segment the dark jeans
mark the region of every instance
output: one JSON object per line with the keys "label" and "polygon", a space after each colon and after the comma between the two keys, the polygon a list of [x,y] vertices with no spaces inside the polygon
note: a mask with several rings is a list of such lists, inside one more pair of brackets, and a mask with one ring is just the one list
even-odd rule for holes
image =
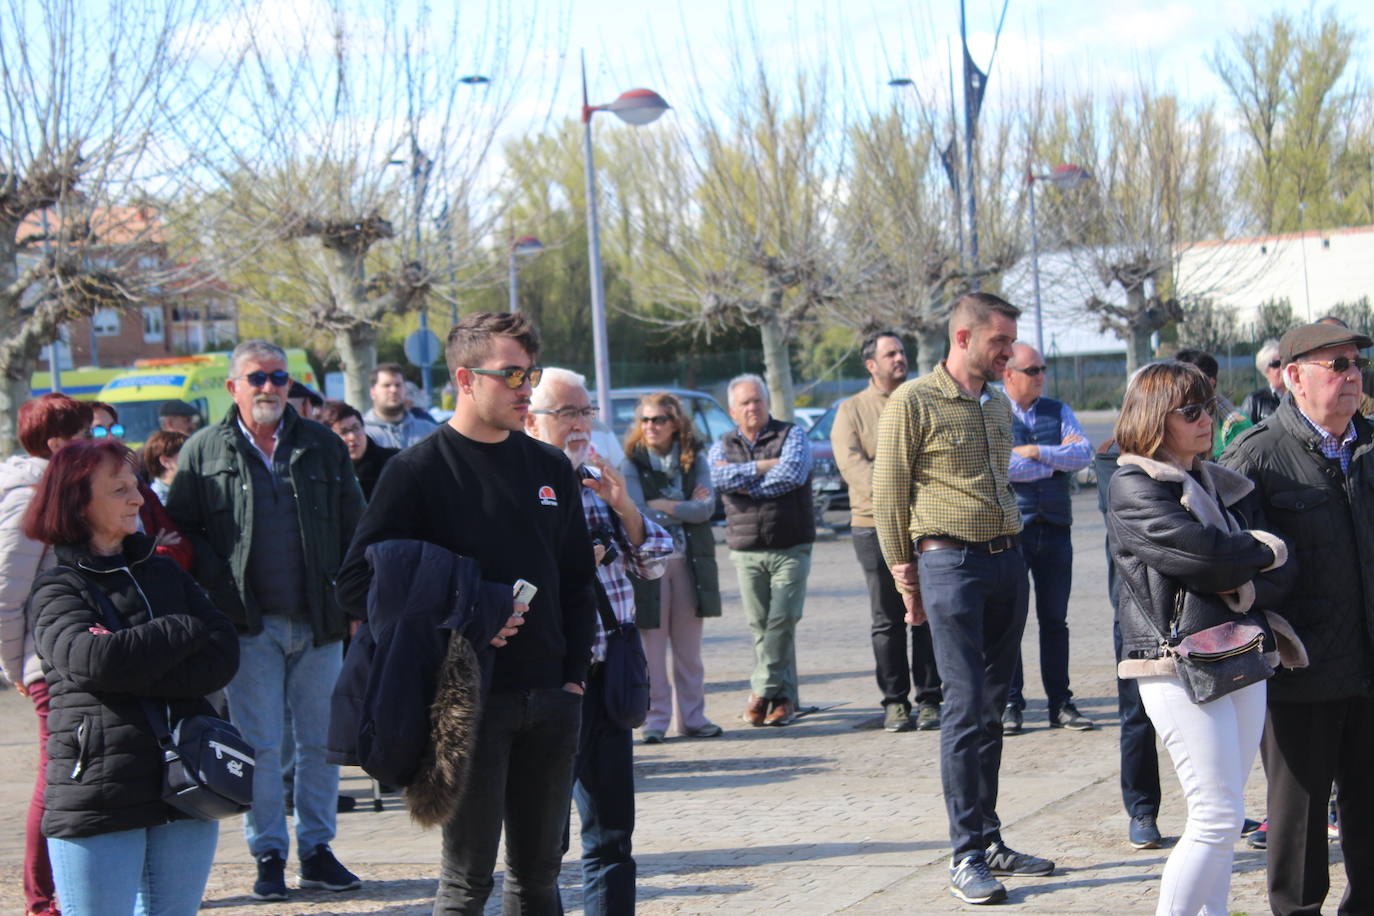
{"label": "dark jeans", "polygon": [[[1069,687],[1069,634],[1067,616],[1072,577],[1073,551],[1069,527],[1036,520],[1025,527],[1021,535],[1021,550],[1033,580],[1038,624],[1041,675],[1051,717],[1073,696]],[[1022,693],[1024,680],[1019,650],[1008,696],[1008,704],[1024,711],[1026,704]]]}
{"label": "dark jeans", "polygon": [[[866,578],[871,610],[871,638],[876,667],[876,677],[883,704],[906,703],[914,681],[916,703],[938,705],[941,701],[940,679],[928,626],[912,627],[905,623],[905,606],[896,588],[890,571],[882,556],[875,527],[856,527],[851,529],[854,550]],[[910,656],[908,661],[907,636],[910,632]]]}
{"label": "dark jeans", "polygon": [[1327,826],[1328,801],[1334,779],[1341,846],[1348,886],[1337,910],[1337,914],[1374,914],[1374,814],[1374,783],[1369,776],[1369,762],[1374,759],[1374,700],[1357,698],[1331,702],[1289,703],[1270,700],[1261,747],[1268,783],[1268,884],[1271,909],[1275,915],[1320,914],[1329,888]]}
{"label": "dark jeans", "polygon": [[1011,549],[992,554],[970,549],[941,549],[919,554],[921,593],[943,686],[944,700],[941,727],[941,774],[954,858],[981,852],[1001,838],[996,806],[1002,746],[1001,716],[1026,619],[1028,595],[1025,563],[1019,550]]}
{"label": "dark jeans", "polygon": [[503,825],[506,837],[506,865],[502,905],[505,916],[555,916],[562,912],[557,889],[578,738],[582,697],[559,688],[492,693],[487,697],[464,795],[452,820],[444,826],[441,867],[433,914],[479,916],[492,890],[497,851]]}
{"label": "dark jeans", "polygon": [[636,864],[632,856],[632,839],[635,817],[633,770],[632,731],[612,724],[606,716],[603,698],[604,682],[598,670],[590,677],[583,705],[573,793],[581,822],[583,893],[583,912],[588,916],[632,916],[635,910]]}
{"label": "dark jeans", "polygon": [[[1155,730],[1140,699],[1138,683],[1135,679],[1118,679],[1117,684],[1119,713],[1121,728],[1119,741],[1122,797],[1126,811],[1131,818],[1146,815],[1158,817],[1161,798],[1161,788]],[[1113,633],[1115,658],[1121,660],[1123,644],[1118,620],[1113,619]]]}

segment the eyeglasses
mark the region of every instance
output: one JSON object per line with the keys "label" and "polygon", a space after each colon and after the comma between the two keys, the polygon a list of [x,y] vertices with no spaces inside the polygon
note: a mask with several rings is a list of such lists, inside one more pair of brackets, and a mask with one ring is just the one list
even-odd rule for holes
{"label": "eyeglasses", "polygon": [[656,426],[666,424],[673,422],[673,417],[666,415],[645,415],[640,418],[640,423],[646,425],[652,425]]}
{"label": "eyeglasses", "polygon": [[1329,360],[1303,360],[1299,362],[1321,366],[1337,374],[1344,374],[1352,368],[1362,371],[1369,366],[1370,362],[1368,358],[1358,356],[1353,358],[1342,356]]}
{"label": "eyeglasses", "polygon": [[91,426],[90,433],[91,437],[98,439],[109,437],[110,438],[121,438],[124,434],[125,430],[122,424],[115,423],[108,426],[98,425]]}
{"label": "eyeglasses", "polygon": [[1023,368],[1019,367],[1012,367],[1014,370],[1022,373],[1029,377],[1037,377],[1046,372],[1048,367],[1043,365],[1031,366]]}
{"label": "eyeglasses", "polygon": [[1282,365],[1282,361],[1279,359],[1273,359],[1268,364],[1268,369],[1279,369]]}
{"label": "eyeglasses", "polygon": [[566,407],[555,410],[546,409],[530,410],[531,414],[553,416],[563,422],[572,422],[578,419],[594,420],[599,415],[599,409],[596,405],[583,408]]}
{"label": "eyeglasses", "polygon": [[536,366],[528,368],[510,367],[500,369],[486,369],[467,367],[470,371],[478,375],[497,376],[503,377],[508,388],[514,390],[521,388],[526,382],[527,377],[530,388],[537,387],[542,376],[542,367]]}
{"label": "eyeglasses", "polygon": [[1215,403],[1214,399],[1204,403],[1198,403],[1186,405],[1175,409],[1171,412],[1180,414],[1184,421],[1188,423],[1194,423],[1205,413],[1209,414]]}
{"label": "eyeglasses", "polygon": [[279,369],[269,373],[264,371],[255,371],[236,377],[246,380],[250,386],[257,388],[264,387],[269,380],[276,387],[286,387],[290,380],[289,372]]}

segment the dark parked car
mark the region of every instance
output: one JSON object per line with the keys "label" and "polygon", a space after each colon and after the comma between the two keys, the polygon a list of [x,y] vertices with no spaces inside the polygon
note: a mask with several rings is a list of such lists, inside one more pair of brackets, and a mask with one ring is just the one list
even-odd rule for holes
{"label": "dark parked car", "polygon": [[817,419],[808,432],[813,459],[813,492],[818,521],[825,511],[841,511],[850,509],[847,485],[840,474],[835,460],[830,435],[840,401],[832,405]]}

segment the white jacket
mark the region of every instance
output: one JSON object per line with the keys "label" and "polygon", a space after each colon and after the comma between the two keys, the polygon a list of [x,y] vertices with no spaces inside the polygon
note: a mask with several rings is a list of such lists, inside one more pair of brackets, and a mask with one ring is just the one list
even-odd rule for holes
{"label": "white jacket", "polygon": [[47,459],[24,455],[10,457],[0,464],[0,660],[5,676],[13,683],[32,684],[42,678],[41,664],[37,656],[32,629],[25,615],[25,605],[32,585],[39,572],[56,564],[54,554],[43,544],[25,537],[21,530],[23,518],[34,495],[35,488],[48,464]]}

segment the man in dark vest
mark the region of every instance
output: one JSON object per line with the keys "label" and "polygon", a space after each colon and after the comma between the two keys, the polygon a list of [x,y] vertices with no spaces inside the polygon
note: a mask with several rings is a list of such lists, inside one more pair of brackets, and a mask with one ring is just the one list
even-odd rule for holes
{"label": "man in dark vest", "polygon": [[[1072,574],[1070,475],[1091,463],[1093,450],[1069,405],[1043,396],[1046,367],[1042,354],[1026,344],[1016,343],[1003,383],[1012,408],[1013,447],[1008,474],[1023,521],[1021,548],[1033,580],[1039,632],[1041,678],[1047,695],[1050,727],[1082,731],[1093,728],[1093,723],[1075,708],[1069,684],[1069,633],[1066,621]],[[1002,720],[1003,734],[1020,734],[1025,710],[1023,664],[1018,655]]]}
{"label": "man in dark vest", "polygon": [[754,641],[755,661],[745,719],[752,725],[785,726],[795,717],[799,703],[795,651],[795,629],[802,615],[815,531],[811,485],[812,456],[805,434],[799,427],[770,417],[767,388],[760,376],[749,374],[736,377],[728,386],[729,411],[738,428],[726,434],[712,446],[709,455],[713,484],[722,495],[726,511],[728,547],[737,570],[743,602]]}

